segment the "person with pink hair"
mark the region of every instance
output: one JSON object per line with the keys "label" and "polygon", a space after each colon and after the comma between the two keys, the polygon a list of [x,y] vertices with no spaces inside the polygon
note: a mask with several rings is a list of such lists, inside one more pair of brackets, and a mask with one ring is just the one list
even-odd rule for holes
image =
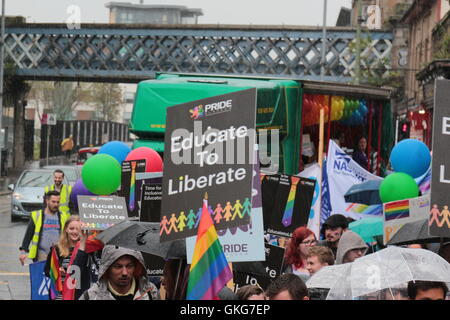
{"label": "person with pink hair", "polygon": [[291,273],[295,274],[299,276],[305,281],[310,275],[306,268],[306,264],[307,256],[309,252],[309,248],[317,244],[317,240],[315,234],[311,230],[304,226],[297,228],[293,233],[291,238],[286,248],[285,256],[284,261],[283,273]]}

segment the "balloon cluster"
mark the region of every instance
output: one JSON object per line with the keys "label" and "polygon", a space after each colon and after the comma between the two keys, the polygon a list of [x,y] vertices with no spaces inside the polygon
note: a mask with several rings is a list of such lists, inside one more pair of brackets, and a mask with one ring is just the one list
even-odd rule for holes
{"label": "balloon cluster", "polygon": [[395,145],[391,152],[390,157],[391,166],[395,172],[386,177],[382,182],[379,189],[380,197],[383,203],[407,199],[417,197],[419,194],[419,187],[414,179],[420,177],[425,174],[429,167],[431,162],[431,157],[429,148],[421,141],[414,139],[405,139]]}
{"label": "balloon cluster", "polygon": [[120,141],[112,141],[103,145],[99,150],[97,154],[89,158],[84,164],[81,171],[81,178],[75,184],[72,190],[71,197],[71,201],[77,209],[78,205],[77,200],[77,195],[109,195],[117,191],[121,183],[121,175],[122,171],[121,166],[123,161],[139,160],[146,159],[146,172],[159,172],[163,170],[163,162],[161,157],[157,152],[150,148],[146,147],[141,147],[133,150],[127,145]]}
{"label": "balloon cluster", "polygon": [[[367,105],[365,100],[348,99],[341,96],[331,96],[331,121],[339,121],[346,125],[354,126],[363,124],[368,111]],[[303,98],[304,118],[304,124],[307,126],[318,124],[320,120],[320,109],[323,108],[325,112],[325,121],[328,121],[329,105],[330,103],[328,95],[318,95],[304,94]]]}

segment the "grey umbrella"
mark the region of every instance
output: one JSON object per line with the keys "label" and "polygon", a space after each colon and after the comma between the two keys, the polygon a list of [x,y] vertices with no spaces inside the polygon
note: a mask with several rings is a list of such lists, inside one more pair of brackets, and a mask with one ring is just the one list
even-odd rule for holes
{"label": "grey umbrella", "polygon": [[405,245],[417,243],[419,244],[432,243],[438,243],[442,241],[449,241],[449,238],[441,238],[437,236],[429,235],[428,230],[428,219],[424,219],[413,222],[407,223],[401,227],[387,243],[387,245]]}
{"label": "grey umbrella", "polygon": [[154,222],[124,221],[105,230],[96,237],[105,244],[115,245],[135,250],[140,251],[159,256],[165,259],[181,259],[186,257],[186,248],[184,240],[178,240],[160,243],[159,240],[159,223]]}
{"label": "grey umbrella", "polygon": [[382,204],[379,194],[379,188],[382,181],[376,180],[369,180],[363,183],[354,185],[348,190],[344,196],[346,202],[353,203],[358,203],[368,205]]}

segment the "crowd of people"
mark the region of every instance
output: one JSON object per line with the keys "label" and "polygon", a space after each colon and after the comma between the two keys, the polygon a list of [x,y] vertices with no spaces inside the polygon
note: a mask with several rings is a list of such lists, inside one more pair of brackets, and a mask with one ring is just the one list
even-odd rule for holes
{"label": "crowd of people", "polygon": [[[27,257],[35,262],[46,261],[45,274],[51,278],[53,264],[52,259],[57,258],[63,288],[50,298],[56,300],[138,300],[181,299],[185,298],[189,267],[184,260],[181,266],[178,261],[168,260],[164,269],[163,281],[158,282],[148,276],[146,267],[142,254],[138,251],[111,245],[106,245],[95,239],[96,233],[91,234],[81,230],[80,216],[70,214],[67,203],[72,189],[62,184],[65,174],[60,170],[54,170],[54,184],[46,188],[44,209],[33,212],[24,236],[19,259],[23,266]],[[367,245],[358,234],[348,229],[349,219],[339,214],[333,214],[322,225],[321,234],[322,240],[318,240],[313,232],[304,226],[297,228],[285,245],[285,255],[281,275],[271,281],[265,290],[258,285],[244,285],[234,292],[226,286],[218,293],[219,299],[235,300],[325,300],[329,290],[322,288],[308,288],[305,283],[324,267],[350,263],[373,251],[373,247]],[[382,290],[369,295],[365,299],[387,300],[391,299],[436,300],[446,299],[448,289],[445,283],[429,281],[410,281],[403,289]],[[439,253],[445,260],[449,258],[449,246],[442,246]],[[421,245],[411,245],[410,247],[424,247]]]}

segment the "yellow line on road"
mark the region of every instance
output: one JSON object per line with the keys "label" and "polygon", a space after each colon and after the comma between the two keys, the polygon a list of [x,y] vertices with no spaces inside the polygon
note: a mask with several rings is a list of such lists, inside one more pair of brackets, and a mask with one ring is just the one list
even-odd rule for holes
{"label": "yellow line on road", "polygon": [[0,276],[27,276],[31,275],[29,273],[25,273],[11,272],[0,272]]}

